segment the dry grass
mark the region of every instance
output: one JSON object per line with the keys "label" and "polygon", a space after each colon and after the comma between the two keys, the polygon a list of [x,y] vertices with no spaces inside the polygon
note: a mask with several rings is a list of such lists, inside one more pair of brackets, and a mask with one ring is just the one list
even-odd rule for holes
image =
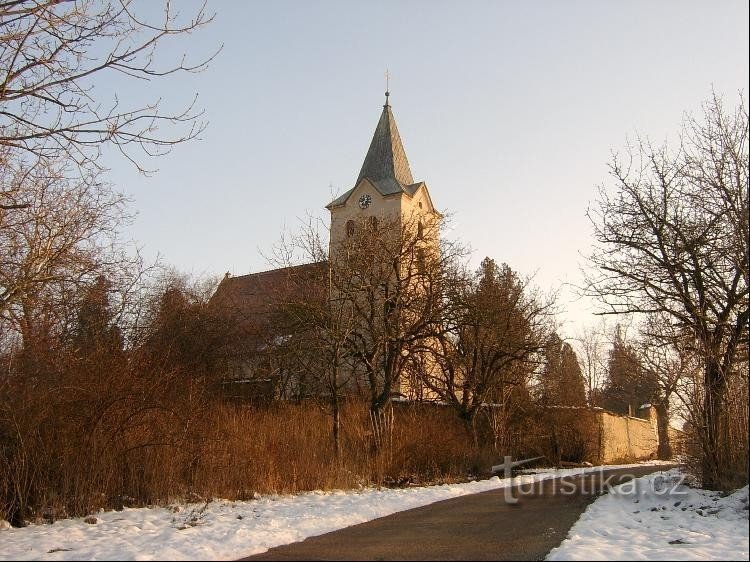
{"label": "dry grass", "polygon": [[472,449],[465,427],[448,408],[396,407],[390,445],[374,449],[366,404],[351,402],[343,408],[341,454],[336,459],[331,434],[331,418],[314,403],[276,403],[266,407],[231,405],[211,398],[187,381],[172,380],[163,385],[99,386],[98,392],[84,398],[70,389],[41,395],[37,387],[28,384],[16,389],[12,408],[8,395],[3,397],[0,424],[0,516],[16,524],[86,514],[104,508],[167,503],[173,500],[207,498],[248,499],[256,493],[293,493],[306,490],[461,480],[492,463],[491,451]]}
{"label": "dry grass", "polygon": [[543,454],[550,460],[577,460],[586,455],[584,426],[577,413],[557,413],[549,420],[531,408],[490,424],[490,416],[483,415],[472,432],[451,408],[428,403],[394,404],[393,424],[381,446],[376,448],[367,403],[348,401],[342,409],[340,452],[337,458],[332,437],[332,418],[316,403],[275,402],[266,406],[232,404],[210,394],[208,381],[189,377],[179,370],[155,369],[150,363],[116,362],[103,366],[57,356],[55,369],[35,368],[34,377],[20,371],[0,384],[0,516],[16,525],[131,506],[215,498],[248,499],[259,493],[292,493],[316,489],[353,488],[368,485],[405,485],[465,480],[469,475],[483,475],[503,456],[525,457]]}

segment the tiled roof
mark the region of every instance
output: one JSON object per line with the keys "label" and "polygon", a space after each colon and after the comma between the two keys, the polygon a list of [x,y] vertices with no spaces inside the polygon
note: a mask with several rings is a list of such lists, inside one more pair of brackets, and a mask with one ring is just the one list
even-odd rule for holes
{"label": "tiled roof", "polygon": [[327,284],[325,280],[328,268],[327,261],[307,264],[234,277],[228,276],[223,279],[211,299],[211,305],[220,307],[230,321],[238,323],[251,330],[261,330],[271,325],[282,304],[307,301],[326,298]]}

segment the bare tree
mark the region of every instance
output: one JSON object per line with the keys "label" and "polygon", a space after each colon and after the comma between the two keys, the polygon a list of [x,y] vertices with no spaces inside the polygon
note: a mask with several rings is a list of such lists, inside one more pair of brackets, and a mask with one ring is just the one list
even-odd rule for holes
{"label": "bare tree", "polygon": [[544,297],[531,288],[529,279],[522,279],[505,263],[499,268],[492,259],[486,258],[478,272],[472,277],[454,282],[447,292],[451,305],[446,323],[449,329],[437,338],[438,346],[433,347],[437,369],[427,376],[428,386],[442,399],[456,407],[461,417],[472,427],[482,406],[488,403],[502,404],[504,409],[515,390],[525,389],[531,375],[539,361],[539,355],[545,347],[552,328],[554,299]]}
{"label": "bare tree", "polygon": [[421,366],[431,340],[444,329],[442,314],[446,302],[443,296],[444,280],[459,255],[463,253],[461,246],[439,238],[444,219],[437,217],[414,216],[388,220],[363,219],[352,224],[350,235],[333,248],[329,261],[332,306],[348,308],[355,327],[349,340],[349,348],[357,371],[367,380],[371,410],[378,414],[399,391],[415,392],[413,385],[419,380],[413,371]]}
{"label": "bare tree", "polygon": [[697,358],[690,333],[676,330],[667,315],[650,315],[640,328],[640,338],[635,344],[642,368],[647,374],[648,378],[657,384],[652,397],[652,403],[656,411],[659,440],[658,455],[659,459],[670,459],[673,453],[670,438],[669,426],[674,402],[679,406],[685,403],[685,397],[690,401],[692,393],[686,395],[680,392],[686,378],[690,380],[697,367]]}
{"label": "bare tree", "polygon": [[[93,85],[107,76],[121,75],[146,82],[178,72],[194,72],[205,68],[212,56],[190,63],[184,55],[163,64],[158,57],[180,37],[188,35],[207,25],[213,16],[207,13],[204,5],[188,16],[180,15],[168,0],[161,5],[161,13],[154,17],[148,15],[152,8],[127,0],[61,2],[57,0],[2,0],[0,4],[0,147],[10,147],[37,159],[57,158],[63,154],[79,163],[95,161],[103,145],[113,145],[142,171],[146,171],[138,159],[164,153],[177,143],[196,137],[204,128],[193,101],[176,113],[161,112],[159,100],[144,104],[129,104],[115,96],[111,100],[100,96]],[[165,125],[170,129],[169,133],[160,132]]]}
{"label": "bare tree", "polygon": [[289,266],[295,255],[311,262],[309,266],[301,268],[287,267],[288,284],[293,290],[279,290],[274,297],[276,310],[275,319],[269,333],[271,337],[269,348],[280,366],[281,375],[290,375],[292,386],[304,387],[304,394],[318,403],[331,416],[334,451],[337,459],[341,458],[342,409],[346,394],[351,393],[354,374],[349,343],[354,327],[351,308],[333,305],[331,301],[330,282],[331,273],[328,261],[327,246],[322,239],[313,221],[307,223],[299,233],[277,245],[274,263]]}
{"label": "bare tree", "polygon": [[169,1],[163,3],[158,21],[144,14],[159,12],[129,0],[59,2],[55,0],[0,0],[0,241],[0,315],[17,314],[21,307],[34,308],[33,301],[50,286],[74,286],[97,275],[102,267],[136,259],[118,251],[103,251],[109,244],[110,250],[118,229],[126,219],[123,198],[106,185],[98,159],[104,146],[114,146],[143,172],[142,160],[165,153],[174,145],[197,136],[204,127],[192,103],[175,113],[161,111],[158,100],[151,103],[121,102],[117,97],[107,100],[95,86],[108,77],[148,81],[180,71],[197,71],[203,69],[211,57],[192,64],[183,56],[176,61],[162,62],[164,49],[175,45],[176,40],[205,26],[212,19],[202,6],[188,17],[177,15]]}
{"label": "bare tree", "polygon": [[327,289],[326,306],[331,310],[319,315],[330,338],[339,333],[346,339],[341,351],[352,374],[352,384],[366,388],[372,412],[379,414],[401,390],[420,394],[413,386],[421,382],[415,371],[423,367],[432,339],[446,329],[442,314],[448,302],[444,297],[445,281],[464,249],[459,245],[439,238],[444,219],[440,217],[415,216],[395,218],[367,217],[350,223],[346,237],[332,246],[330,257],[324,250],[319,236],[309,226],[303,235],[283,240],[276,249],[272,263],[285,266],[298,261],[327,262]]}
{"label": "bare tree", "polygon": [[[266,332],[269,360],[273,365],[272,369],[284,391],[295,389],[298,398],[312,399],[331,416],[334,451],[337,459],[341,459],[342,409],[347,396],[356,390],[355,372],[349,345],[354,327],[351,307],[335,306],[331,298],[331,271],[328,259],[328,244],[322,240],[318,222],[310,218],[298,232],[291,235],[285,234],[275,246],[269,261],[284,271],[283,280],[272,294],[274,313]],[[300,261],[305,262],[299,267],[295,267]]]}
{"label": "bare tree", "polygon": [[589,405],[593,407],[598,406],[600,388],[606,373],[606,325],[603,320],[597,326],[585,326],[575,339],[577,353],[586,384],[587,395]]}
{"label": "bare tree", "polygon": [[744,100],[733,111],[727,111],[715,93],[703,106],[703,117],[686,116],[679,146],[675,151],[642,141],[623,159],[615,156],[610,168],[615,183],[613,192],[602,186],[598,206],[589,211],[597,243],[589,259],[593,269],[587,280],[588,294],[598,297],[610,313],[665,314],[677,328],[691,334],[703,369],[704,417],[700,425],[703,451],[702,479],[707,487],[721,487],[721,431],[728,377],[736,366],[741,348],[746,347],[748,334],[748,115]]}
{"label": "bare tree", "polygon": [[[23,207],[11,210],[0,210],[0,316],[18,315],[20,310],[31,305],[50,286],[57,287],[57,296],[65,294],[65,287],[74,287],[88,281],[118,260],[127,261],[137,258],[126,258],[118,249],[118,229],[128,218],[124,211],[124,198],[102,181],[100,172],[89,170],[84,176],[80,175],[81,169],[59,161],[46,161],[30,169],[0,168],[0,183],[11,186],[23,203]],[[26,314],[28,320],[34,316]]]}
{"label": "bare tree", "polygon": [[[341,451],[342,409],[347,394],[351,394],[355,387],[353,379],[355,374],[348,345],[354,326],[350,308],[332,306],[327,299],[304,299],[303,295],[282,303],[280,310],[287,318],[284,323],[288,336],[278,341],[274,348],[274,353],[282,355],[285,367],[294,372],[303,373],[308,382],[310,395],[332,418],[332,435],[335,455],[339,460]],[[322,287],[327,289],[327,283],[323,282]]]}

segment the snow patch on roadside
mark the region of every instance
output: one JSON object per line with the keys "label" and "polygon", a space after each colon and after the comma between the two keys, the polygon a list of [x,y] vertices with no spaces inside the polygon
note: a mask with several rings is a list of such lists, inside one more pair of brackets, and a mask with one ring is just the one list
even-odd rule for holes
{"label": "snow patch on roadside", "polygon": [[622,484],[590,505],[570,531],[568,537],[560,546],[549,553],[546,560],[749,560],[748,515],[748,486],[729,495],[690,487],[684,483],[684,475],[678,468],[663,473],[653,474]]}

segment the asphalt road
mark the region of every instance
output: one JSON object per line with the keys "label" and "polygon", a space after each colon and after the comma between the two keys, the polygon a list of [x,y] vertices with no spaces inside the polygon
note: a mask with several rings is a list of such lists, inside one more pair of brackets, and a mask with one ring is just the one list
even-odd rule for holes
{"label": "asphalt road", "polygon": [[507,492],[501,489],[450,499],[402,512],[288,545],[277,547],[244,560],[543,560],[549,551],[560,544],[586,507],[601,493],[605,481],[614,484],[672,467],[661,465],[598,472],[571,478],[550,480],[537,484],[533,494],[523,493],[518,488],[511,488],[519,503],[506,502]]}

